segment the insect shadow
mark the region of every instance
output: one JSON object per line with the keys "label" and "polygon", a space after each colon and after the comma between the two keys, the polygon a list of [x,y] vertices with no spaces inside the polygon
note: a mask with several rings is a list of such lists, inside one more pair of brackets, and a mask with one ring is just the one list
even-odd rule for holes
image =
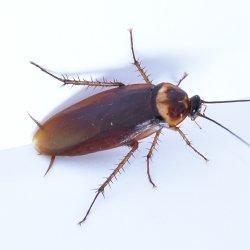
{"label": "insect shadow", "polygon": [[[185,70],[183,65],[179,62],[184,60],[182,55],[182,60],[177,56],[170,54],[154,54],[156,55],[148,56],[140,55],[140,59],[141,59],[149,74],[154,83],[157,83],[165,81],[176,82],[180,77],[180,76]],[[113,80],[114,78],[119,81],[123,82],[127,84],[138,82],[137,83],[143,82],[138,72],[135,71],[134,66],[132,63],[120,67],[109,69],[102,68],[98,70],[81,71],[73,72],[56,72],[60,75],[61,74],[66,75],[70,78],[78,77],[81,79],[83,75],[87,79],[91,77],[94,79],[100,79]],[[65,100],[50,112],[44,119],[44,121],[59,111],[81,100],[86,98],[91,95],[101,92],[105,90],[105,88],[93,88],[77,86],[73,86],[73,88],[78,88],[79,91]],[[127,59],[130,60],[130,58]]]}

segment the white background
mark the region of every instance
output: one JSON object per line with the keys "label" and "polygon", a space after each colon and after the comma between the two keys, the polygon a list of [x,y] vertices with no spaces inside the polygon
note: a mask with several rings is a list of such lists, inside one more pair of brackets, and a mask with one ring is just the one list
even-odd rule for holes
{"label": "white background", "polygon": [[[175,82],[185,70],[190,74],[181,87],[190,95],[199,94],[203,99],[212,100],[250,97],[250,4],[248,0],[228,1],[169,0],[161,1],[74,1],[24,1],[1,1],[0,8],[1,37],[0,44],[1,89],[0,94],[1,115],[0,132],[0,236],[0,248],[7,250],[51,249],[56,250],[77,249],[143,249],[172,250],[193,249],[249,249],[250,212],[250,168],[249,149],[220,128],[206,121],[199,120],[202,130],[188,119],[181,125],[195,146],[211,160],[207,164],[190,150],[174,132],[166,130],[152,162],[152,175],[159,188],[153,190],[147,181],[144,156],[152,137],[139,144],[140,148],[131,164],[106,193],[106,199],[99,199],[87,222],[81,227],[75,225],[83,216],[94,194],[91,189],[96,188],[128,149],[122,148],[80,157],[57,158],[53,171],[45,178],[41,177],[49,164],[49,158],[37,155],[30,142],[36,125],[27,117],[27,110],[40,121],[58,105],[92,93],[81,88],[59,87],[60,83],[47,76],[28,63],[32,60],[56,72],[69,73],[82,73],[84,77],[114,77],[126,82],[141,82],[134,72],[129,46],[128,28],[133,28],[136,52],[151,74],[154,83],[165,81]],[[250,142],[250,103],[209,106],[206,114],[218,120]]]}

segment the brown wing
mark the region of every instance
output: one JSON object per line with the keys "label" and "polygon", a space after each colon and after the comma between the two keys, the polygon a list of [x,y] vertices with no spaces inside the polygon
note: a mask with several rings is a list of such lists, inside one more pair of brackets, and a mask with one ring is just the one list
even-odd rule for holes
{"label": "brown wing", "polygon": [[80,155],[112,148],[127,144],[133,139],[146,131],[153,131],[157,125],[155,121],[155,112],[152,103],[152,92],[153,86],[146,84],[133,84],[105,91],[87,98],[58,113],[45,122],[42,126],[43,128],[38,130],[33,139],[37,149],[41,154],[56,155]]}

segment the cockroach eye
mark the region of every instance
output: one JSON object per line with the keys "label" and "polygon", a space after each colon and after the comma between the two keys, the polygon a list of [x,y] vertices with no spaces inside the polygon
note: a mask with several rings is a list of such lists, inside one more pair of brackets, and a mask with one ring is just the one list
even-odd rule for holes
{"label": "cockroach eye", "polygon": [[193,121],[196,118],[198,113],[200,113],[201,108],[202,104],[201,98],[197,95],[196,95],[190,98],[190,111],[189,115]]}

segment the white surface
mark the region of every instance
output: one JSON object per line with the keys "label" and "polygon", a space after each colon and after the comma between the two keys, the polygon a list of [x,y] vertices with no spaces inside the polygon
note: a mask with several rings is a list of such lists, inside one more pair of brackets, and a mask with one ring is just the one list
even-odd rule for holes
{"label": "white surface", "polygon": [[[166,130],[152,163],[152,174],[159,188],[153,191],[146,178],[144,157],[150,139],[141,143],[140,148],[127,170],[106,193],[106,199],[99,199],[86,224],[81,228],[75,224],[84,214],[93,196],[92,188],[96,188],[102,179],[128,150],[124,148],[81,157],[57,159],[53,170],[47,178],[41,178],[49,162],[46,157],[38,156],[31,145],[21,146],[30,143],[34,124],[27,116],[26,110],[40,120],[58,105],[79,92],[78,88],[59,88],[60,84],[30,65],[27,61],[32,60],[58,72],[79,72],[85,75],[114,77],[127,82],[140,82],[130,65],[131,59],[127,28],[134,27],[135,51],[150,72],[155,83],[162,81],[176,81],[185,70],[190,74],[181,87],[190,95],[199,94],[203,99],[211,100],[250,97],[249,71],[250,67],[250,1],[149,1],[145,2],[139,1],[10,1],[0,4],[1,42],[0,48],[1,86],[0,103],[1,107],[0,152],[0,194],[1,198],[0,217],[0,249],[24,249],[158,249],[249,249],[250,210],[250,168],[249,149],[216,126],[205,121],[199,121],[203,131],[190,121],[185,121],[182,127],[197,148],[208,156],[210,161],[207,165],[185,146],[179,136]],[[249,122],[249,104],[209,106],[206,113],[250,141]]]}

